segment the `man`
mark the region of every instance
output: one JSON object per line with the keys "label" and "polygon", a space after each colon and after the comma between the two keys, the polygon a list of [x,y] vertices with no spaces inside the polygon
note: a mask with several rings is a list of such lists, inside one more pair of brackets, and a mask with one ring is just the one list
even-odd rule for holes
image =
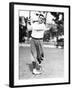
{"label": "man", "polygon": [[[49,28],[46,29],[46,27],[44,23],[44,17],[41,13],[40,15],[39,13],[38,22],[35,22],[30,25],[28,24],[27,26],[28,30],[32,30],[31,38],[32,36],[31,42],[31,46],[30,44],[31,50],[31,58],[33,66],[33,74],[41,74],[41,63],[43,59],[44,61],[44,54],[42,45],[44,33],[45,30],[49,30],[47,29]],[[39,69],[38,71],[37,67],[37,63],[38,63]]]}

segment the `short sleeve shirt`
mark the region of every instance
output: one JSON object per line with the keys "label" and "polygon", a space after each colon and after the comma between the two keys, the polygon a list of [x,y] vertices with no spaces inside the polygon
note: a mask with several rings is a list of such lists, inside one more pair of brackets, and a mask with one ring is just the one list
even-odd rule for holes
{"label": "short sleeve shirt", "polygon": [[39,23],[35,23],[33,24],[32,25],[32,32],[31,36],[35,38],[43,38],[45,29],[46,28],[44,23],[40,24]]}

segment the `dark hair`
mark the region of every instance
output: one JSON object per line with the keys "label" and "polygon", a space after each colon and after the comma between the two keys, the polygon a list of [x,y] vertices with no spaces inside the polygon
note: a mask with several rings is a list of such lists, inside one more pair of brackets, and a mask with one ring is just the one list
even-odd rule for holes
{"label": "dark hair", "polygon": [[44,17],[44,15],[40,14],[39,13],[39,18],[40,16]]}

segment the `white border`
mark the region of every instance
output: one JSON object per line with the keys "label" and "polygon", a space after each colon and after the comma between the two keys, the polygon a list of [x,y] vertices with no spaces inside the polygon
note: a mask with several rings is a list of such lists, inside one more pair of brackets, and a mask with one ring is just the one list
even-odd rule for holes
{"label": "white border", "polygon": [[[68,34],[69,36],[68,31],[69,28],[68,24],[69,26],[68,17],[69,17],[68,14],[69,13],[68,8],[58,7],[51,7],[47,6],[49,7],[39,6],[34,6],[24,5],[26,6],[22,5],[15,5],[14,8],[14,85],[17,85],[15,86],[20,85],[25,85],[38,84],[42,84],[46,83],[44,84],[53,83],[68,82],[68,64],[69,66],[68,61],[69,57],[68,54],[69,49],[68,51],[69,48],[68,47]],[[60,12],[64,12],[64,78],[50,78],[46,79],[48,78],[44,79],[35,79],[23,80],[19,80],[19,42],[18,44],[19,40],[19,26],[18,28],[19,24],[19,20],[18,13],[19,10],[34,10],[47,11]]]}

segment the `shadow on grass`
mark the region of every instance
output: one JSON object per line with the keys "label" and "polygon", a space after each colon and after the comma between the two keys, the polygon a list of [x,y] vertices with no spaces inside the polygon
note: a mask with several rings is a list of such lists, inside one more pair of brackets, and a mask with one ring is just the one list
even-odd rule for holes
{"label": "shadow on grass", "polygon": [[25,65],[28,65],[30,71],[32,72],[33,71],[33,67],[32,63],[28,63]]}
{"label": "shadow on grass", "polygon": [[[33,71],[33,67],[32,63],[28,63],[25,65],[28,65],[30,71],[32,72]],[[36,65],[36,69],[39,70],[40,68],[40,67],[37,63]]]}

